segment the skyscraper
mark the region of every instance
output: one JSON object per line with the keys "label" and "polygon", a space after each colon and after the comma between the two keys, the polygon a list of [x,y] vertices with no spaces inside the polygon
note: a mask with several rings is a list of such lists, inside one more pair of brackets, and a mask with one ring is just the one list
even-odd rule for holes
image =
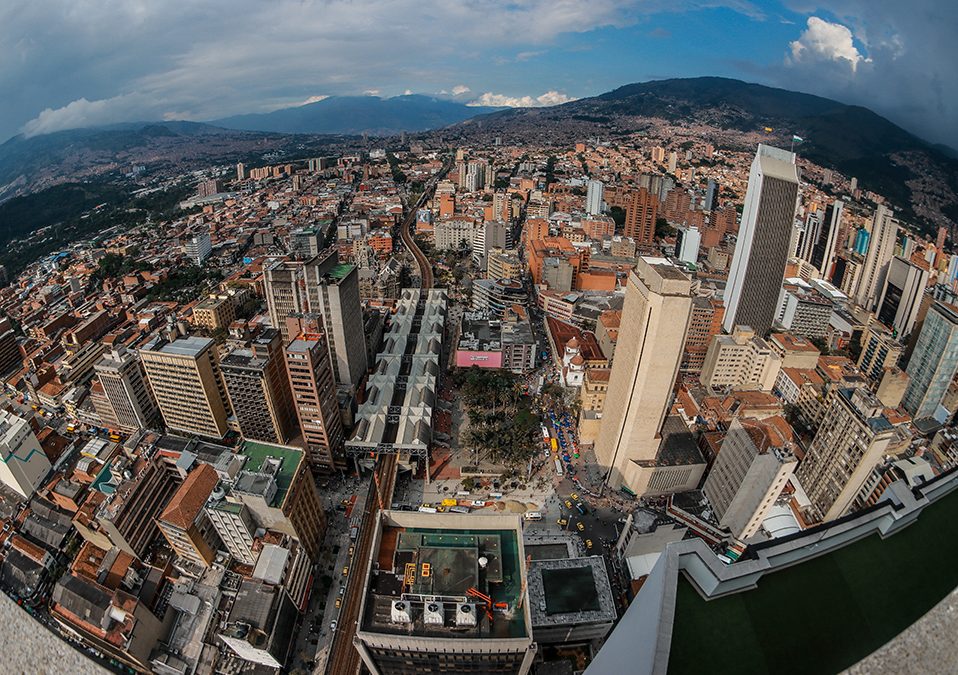
{"label": "skyscraper", "polygon": [[296,424],[291,392],[286,369],[281,335],[277,329],[265,328],[251,343],[249,347],[236,349],[223,358],[220,365],[227,393],[243,438],[272,443],[285,443],[292,437]]}
{"label": "skyscraper", "polygon": [[306,448],[309,465],[315,470],[330,471],[345,467],[343,448],[345,440],[338,403],[334,377],[325,335],[321,333],[303,333],[289,343],[285,351],[286,366],[300,428]]}
{"label": "skyscraper", "polygon": [[844,204],[841,200],[836,200],[826,208],[824,217],[819,224],[819,229],[811,243],[810,256],[807,260],[816,268],[823,279],[829,280],[834,262],[834,258],[837,250],[838,236],[841,229],[841,222]]}
{"label": "skyscraper", "polygon": [[736,325],[749,325],[759,336],[764,336],[772,326],[778,305],[778,299],[787,260],[798,196],[799,178],[794,153],[760,144],[752,164],[738,239],[732,260],[726,291],[726,310],[723,327],[730,333]]}
{"label": "skyscraper", "polygon": [[930,417],[936,414],[958,369],[958,307],[941,302],[935,302],[929,310],[922,325],[914,351],[909,361],[906,371],[911,379],[903,399],[903,405],[915,418]]}
{"label": "skyscraper", "polygon": [[669,408],[673,386],[679,369],[692,304],[690,279],[678,268],[663,259],[641,257],[628,279],[625,300],[600,433],[595,448],[598,463],[609,472],[608,482],[613,488],[625,484],[633,488],[638,483],[639,463],[654,461],[660,444],[659,432]]}
{"label": "skyscraper", "polygon": [[791,426],[780,416],[767,419],[734,418],[722,444],[721,449],[703,486],[703,490],[721,525],[729,528],[734,536],[742,540],[750,538],[757,533],[769,511],[794,472],[797,461],[792,451],[794,444]]}
{"label": "skyscraper", "polygon": [[796,474],[811,503],[809,517],[812,522],[833,520],[847,513],[859,491],[873,469],[881,460],[895,433],[895,428],[884,415],[884,407],[874,394],[864,388],[836,388],[832,389],[826,401],[826,410],[821,424]]}
{"label": "skyscraper", "polygon": [[926,262],[919,258],[919,262],[896,256],[889,262],[882,289],[876,304],[877,317],[884,325],[894,329],[897,335],[905,338],[911,333],[917,320],[922,300],[930,273]]}
{"label": "skyscraper", "polygon": [[624,226],[624,235],[631,238],[638,244],[652,244],[654,240],[656,220],[658,214],[659,200],[657,196],[649,192],[650,191],[643,187],[631,192],[626,210],[626,216]]}
{"label": "skyscraper", "polygon": [[155,428],[159,421],[159,412],[152,392],[147,383],[143,367],[135,353],[119,345],[101,358],[94,367],[113,414],[111,419],[115,420],[120,430],[130,433],[142,428]]}
{"label": "skyscraper", "polygon": [[708,178],[706,193],[703,207],[705,211],[712,211],[718,203],[716,203],[718,192],[718,185],[714,179]]}
{"label": "skyscraper", "polygon": [[586,212],[590,215],[597,215],[602,213],[604,187],[602,182],[598,180],[589,180],[587,185]]}
{"label": "skyscraper", "polygon": [[889,263],[894,258],[899,223],[885,206],[879,204],[874,215],[871,231],[868,240],[868,248],[859,278],[859,282],[855,298],[858,304],[868,310],[872,310],[883,287]]}
{"label": "skyscraper", "polygon": [[281,331],[284,341],[288,342],[291,337],[286,319],[291,315],[305,313],[322,317],[322,329],[326,333],[337,384],[355,392],[366,372],[367,364],[365,339],[357,269],[355,265],[339,263],[337,252],[333,248],[303,263],[281,259],[265,268],[265,288],[271,325]]}
{"label": "skyscraper", "polygon": [[185,254],[194,264],[199,266],[211,255],[212,249],[210,235],[208,231],[203,231],[191,236],[186,242],[185,247]]}
{"label": "skyscraper", "polygon": [[171,342],[161,336],[155,336],[138,351],[147,375],[148,381],[166,425],[171,431],[209,438],[220,439],[226,434],[228,411],[213,339],[198,337],[188,337],[177,339]]}

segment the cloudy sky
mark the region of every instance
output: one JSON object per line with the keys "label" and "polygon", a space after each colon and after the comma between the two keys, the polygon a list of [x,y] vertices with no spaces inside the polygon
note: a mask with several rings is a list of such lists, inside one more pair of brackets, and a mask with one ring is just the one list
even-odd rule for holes
{"label": "cloudy sky", "polygon": [[958,145],[958,4],[952,0],[858,0],[755,2],[744,0],[488,0],[197,0],[172,3],[155,0],[10,0],[0,4],[0,102],[0,141],[16,133],[37,134],[68,128],[134,120],[177,119],[206,120],[237,113],[260,112],[341,94],[397,95],[412,92],[446,96],[467,103],[494,105],[549,105],[600,93],[627,83],[670,77],[721,75],[815,93],[870,107],[928,140]]}

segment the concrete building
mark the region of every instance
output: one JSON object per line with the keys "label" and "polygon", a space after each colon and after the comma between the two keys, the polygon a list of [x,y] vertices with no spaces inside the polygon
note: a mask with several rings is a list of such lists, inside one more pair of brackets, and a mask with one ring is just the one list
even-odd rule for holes
{"label": "concrete building", "polygon": [[272,669],[283,669],[288,658],[297,617],[296,609],[281,586],[268,584],[255,579],[247,579],[242,581],[237,591],[224,627],[217,637],[241,659],[257,666]]}
{"label": "concrete building", "polygon": [[838,237],[841,230],[841,223],[844,204],[843,200],[836,200],[826,207],[823,218],[818,222],[818,228],[810,238],[809,254],[805,259],[813,265],[822,279],[830,280],[836,254],[839,249]]}
{"label": "concrete building", "polygon": [[345,437],[337,399],[336,383],[327,345],[327,336],[322,333],[303,333],[291,341],[285,351],[285,360],[292,397],[292,402],[299,424],[300,431],[307,450],[310,468],[318,472],[331,472],[345,467],[343,448]]}
{"label": "concrete building", "polygon": [[126,433],[132,433],[139,429],[154,429],[158,427],[160,420],[159,410],[151,388],[147,382],[144,369],[136,353],[118,345],[100,359],[94,367],[108,407],[110,420],[115,422],[115,426],[110,426]]}
{"label": "concrete building", "polygon": [[250,343],[249,347],[235,349],[222,359],[220,366],[226,390],[236,422],[243,437],[253,440],[276,443],[286,443],[295,432],[296,422],[291,390],[287,373],[280,331],[274,328],[264,328]]}
{"label": "concrete building", "polygon": [[791,428],[784,418],[778,416],[760,420],[745,418],[734,418],[702,489],[708,498],[720,525],[729,529],[734,537],[745,542],[757,533],[794,472],[798,460],[793,453],[794,442]]}
{"label": "concrete building", "polygon": [[[403,675],[426,672],[476,672],[527,675],[538,648],[532,637],[532,619],[526,594],[527,578],[520,519],[514,516],[471,514],[427,514],[385,510],[375,524],[371,559],[360,562],[364,583],[355,643],[365,667],[375,675]],[[373,571],[374,561],[378,561],[378,570]]]}
{"label": "concrete building", "polygon": [[731,335],[716,335],[712,340],[705,358],[700,378],[703,385],[717,389],[738,388],[771,391],[781,367],[781,358],[772,348],[769,343],[760,337],[748,326],[737,326]]}
{"label": "concrete building", "polygon": [[280,331],[285,344],[289,339],[286,317],[308,311],[308,301],[306,295],[305,285],[302,281],[302,263],[280,259],[263,265],[264,289],[270,321],[270,325]]}
{"label": "concrete building", "polygon": [[456,367],[468,368],[474,365],[482,368],[507,370],[519,374],[528,372],[535,368],[536,358],[536,344],[530,323],[526,320],[511,320],[489,319],[487,314],[480,313],[466,313],[461,322],[458,341],[452,360]]}
{"label": "concrete building", "polygon": [[881,461],[895,433],[895,428],[886,416],[884,407],[874,394],[863,388],[836,388],[830,392],[823,420],[798,469],[796,474],[811,503],[806,518],[811,522],[830,521],[845,515],[853,503],[856,496],[876,465]]}
{"label": "concrete building", "polygon": [[602,182],[598,180],[589,180],[587,183],[586,206],[586,212],[590,215],[600,215],[603,211],[603,198],[604,186]]}
{"label": "concrete building", "polygon": [[666,449],[665,434],[661,433],[671,403],[673,386],[677,377],[691,309],[691,280],[679,269],[664,259],[641,257],[629,277],[614,361],[612,367],[601,427],[595,448],[598,462],[606,473],[606,484],[614,488],[624,485],[639,494],[667,492],[695,487],[702,470],[687,465],[685,456],[666,469],[660,453]]}
{"label": "concrete building", "polygon": [[226,549],[234,559],[242,564],[251,566],[255,564],[258,555],[253,551],[254,536],[258,527],[249,508],[241,502],[220,499],[206,506],[207,516]]}
{"label": "concrete building", "polygon": [[219,539],[204,507],[217,484],[219,480],[216,470],[208,464],[198,464],[190,473],[174,494],[157,519],[157,526],[177,555],[194,566],[208,568],[212,563],[220,544]]}
{"label": "concrete building", "polygon": [[26,499],[30,499],[36,490],[41,485],[51,469],[51,465],[43,451],[35,434],[27,421],[9,411],[0,409],[0,482]]}
{"label": "concrete building", "polygon": [[183,337],[171,342],[160,336],[155,336],[138,350],[149,384],[167,428],[175,432],[191,434],[213,439],[221,439],[227,432],[228,405],[226,401],[218,360],[212,339],[199,337]]}
{"label": "concrete building", "polygon": [[777,308],[777,301],[789,253],[789,246],[798,196],[799,176],[793,153],[760,144],[751,168],[738,238],[731,264],[726,291],[724,329],[731,334],[736,325],[750,325],[760,337],[766,335],[772,326]]}
{"label": "concrete building", "polygon": [[877,319],[892,330],[904,340],[912,331],[918,318],[920,308],[930,274],[928,264],[922,259],[920,263],[896,255],[889,263],[882,287],[875,306]]}
{"label": "concrete building", "polygon": [[609,385],[611,368],[588,368],[585,372],[579,395],[580,405],[580,410],[578,430],[580,444],[593,444],[597,440],[602,421],[602,417]]}
{"label": "concrete building", "polygon": [[[939,416],[943,414],[940,409],[949,387],[958,370],[958,307],[941,302],[935,302],[928,311],[906,371],[911,379],[902,402],[905,409],[916,418]],[[953,409],[945,413],[954,413]]]}
{"label": "concrete building", "polygon": [[211,239],[208,230],[188,237],[184,247],[186,257],[197,266],[201,266],[206,259],[210,256],[212,252]]}
{"label": "concrete building", "polygon": [[339,264],[337,255],[333,252],[324,256],[319,256],[307,262],[304,266],[309,312],[320,314],[323,318],[323,330],[327,337],[327,344],[338,385],[355,393],[367,372],[366,349],[362,311],[359,295],[357,267],[350,264]]}
{"label": "concrete building", "polygon": [[675,252],[676,258],[681,261],[689,264],[696,265],[698,260],[698,256],[701,242],[701,235],[699,229],[694,226],[682,226],[677,229]]}
{"label": "concrete building", "polygon": [[511,228],[508,222],[493,220],[487,220],[475,228],[472,243],[472,259],[477,268],[483,272],[487,272],[487,260],[494,249],[509,249],[512,245]]}
{"label": "concrete building", "polygon": [[233,298],[227,295],[211,295],[198,303],[193,309],[193,325],[205,328],[210,331],[228,329],[230,325],[236,318],[236,310]]}
{"label": "concrete building", "polygon": [[230,503],[246,505],[258,527],[288,534],[301,542],[313,562],[317,562],[326,525],[325,513],[311,472],[304,451],[290,446],[247,441],[243,442],[238,451],[246,460],[243,470],[238,473],[225,499]]}
{"label": "concrete building", "polygon": [[833,306],[831,301],[806,282],[799,278],[788,278],[781,287],[776,323],[792,333],[809,338],[824,338],[828,332]]}
{"label": "concrete building", "polygon": [[554,644],[563,645],[603,639],[611,629],[617,615],[614,597],[605,567],[604,559],[600,556],[546,559],[534,558],[528,569],[529,604],[531,609],[533,638],[538,645]]}
{"label": "concrete building", "polygon": [[857,364],[859,370],[876,382],[880,381],[886,369],[897,366],[903,350],[904,346],[889,329],[874,320],[865,330],[861,339],[861,350]]}
{"label": "concrete building", "polygon": [[772,333],[767,340],[773,351],[780,356],[782,368],[813,369],[817,368],[820,351],[814,344],[804,337],[787,333]]}
{"label": "concrete building", "polygon": [[520,279],[523,275],[523,267],[521,259],[512,252],[501,249],[492,248],[488,254],[487,263],[486,275],[489,280],[512,279]]}
{"label": "concrete building", "polygon": [[474,239],[476,225],[472,220],[458,219],[436,221],[434,228],[434,244],[437,251],[458,250],[470,248]]}
{"label": "concrete building", "polygon": [[721,332],[724,313],[724,306],[720,300],[697,296],[692,299],[692,306],[687,334],[680,367],[681,372],[693,374],[700,373],[704,364],[706,355],[713,338]]}
{"label": "concrete building", "polygon": [[899,224],[892,216],[892,212],[883,205],[878,205],[874,215],[865,258],[858,275],[858,283],[854,296],[857,303],[868,310],[874,309],[880,293],[883,289],[888,266],[895,254]]}
{"label": "concrete building", "polygon": [[523,305],[528,299],[525,287],[520,278],[506,277],[497,279],[477,279],[473,281],[471,308],[476,311],[484,312],[492,316],[500,316],[515,304]]}

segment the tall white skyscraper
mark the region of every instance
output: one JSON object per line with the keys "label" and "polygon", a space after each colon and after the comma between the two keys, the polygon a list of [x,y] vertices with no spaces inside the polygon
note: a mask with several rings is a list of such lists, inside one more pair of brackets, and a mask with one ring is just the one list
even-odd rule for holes
{"label": "tall white skyscraper", "polygon": [[799,176],[794,153],[760,144],[752,164],[738,238],[731,264],[725,297],[726,309],[723,326],[730,333],[736,325],[749,325],[759,336],[764,336],[771,328],[776,312],[793,230],[793,222],[797,205]]}
{"label": "tall white skyscraper", "polygon": [[892,217],[892,212],[883,205],[879,205],[874,215],[867,253],[859,278],[859,282],[855,298],[858,304],[868,310],[872,310],[884,285],[885,278],[890,261],[894,257],[898,231],[898,221]]}
{"label": "tall white skyscraper", "polygon": [[602,213],[602,209],[604,190],[603,182],[596,180],[589,180],[587,186],[587,191],[586,210],[589,215],[597,215]]}

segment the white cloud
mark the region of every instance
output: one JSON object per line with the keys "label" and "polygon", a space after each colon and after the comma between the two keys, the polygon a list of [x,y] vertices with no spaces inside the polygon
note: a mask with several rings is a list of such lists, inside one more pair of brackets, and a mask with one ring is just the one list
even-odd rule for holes
{"label": "white cloud", "polygon": [[846,62],[852,72],[856,71],[860,63],[869,63],[871,59],[862,54],[854,44],[854,36],[849,28],[839,23],[831,23],[816,16],[808,17],[806,29],[797,40],[790,43],[790,63],[797,63],[807,61],[821,61]]}
{"label": "white cloud", "polygon": [[476,99],[468,103],[469,106],[512,107],[538,107],[558,105],[572,101],[576,99],[558,91],[550,90],[539,96],[533,97],[528,95],[519,97],[515,97],[491,92],[485,92]]}
{"label": "white cloud", "polygon": [[329,98],[329,95],[315,95],[309,97],[303,101],[299,105],[301,106],[319,102]]}
{"label": "white cloud", "polygon": [[154,119],[169,115],[169,111],[161,111],[138,93],[131,93],[110,98],[90,101],[85,98],[75,100],[66,105],[56,109],[46,108],[36,117],[25,124],[22,129],[23,134],[27,137],[75,128],[103,125],[139,119]]}
{"label": "white cloud", "polygon": [[408,96],[413,94],[413,91],[410,89],[405,89],[403,93],[404,96]]}
{"label": "white cloud", "polygon": [[452,91],[453,96],[460,96],[471,92],[471,88],[463,84],[453,86]]}
{"label": "white cloud", "polygon": [[544,50],[535,50],[531,51],[523,51],[516,54],[516,61],[523,62],[545,54],[547,52]]}
{"label": "white cloud", "polygon": [[377,89],[368,89],[363,92],[363,94],[369,96],[379,96],[381,90]]}

